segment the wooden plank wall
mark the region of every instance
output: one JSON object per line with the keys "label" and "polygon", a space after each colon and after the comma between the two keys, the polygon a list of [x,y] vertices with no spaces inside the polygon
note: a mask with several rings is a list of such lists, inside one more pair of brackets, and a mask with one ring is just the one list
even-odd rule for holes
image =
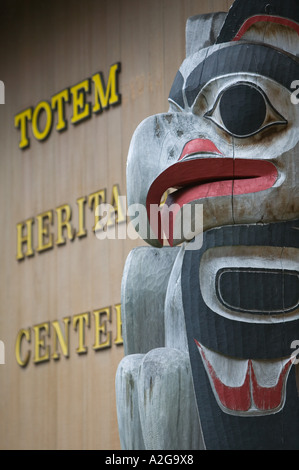
{"label": "wooden plank wall", "polygon": [[[227,11],[229,1],[175,0],[70,0],[43,2],[35,0],[11,0],[1,2],[0,33],[0,78],[5,84],[5,105],[0,105],[0,183],[1,205],[0,257],[1,269],[0,294],[0,339],[5,343],[5,365],[0,365],[0,449],[119,449],[119,443],[116,416],[114,382],[116,368],[123,355],[123,346],[113,344],[117,334],[115,305],[120,302],[120,289],[123,266],[129,251],[142,242],[127,240],[98,240],[92,231],[95,216],[85,203],[87,236],[53,248],[20,261],[16,261],[17,241],[16,224],[34,216],[34,248],[37,243],[37,215],[53,209],[53,224],[51,230],[56,238],[56,208],[67,203],[72,209],[72,224],[78,230],[78,212],[77,199],[105,188],[109,203],[113,186],[118,183],[121,195],[126,193],[125,168],[130,139],[137,125],[147,116],[168,110],[167,99],[172,81],[185,53],[185,23],[188,16],[213,11]],[[22,151],[18,147],[21,132],[14,127],[14,116],[21,111],[44,100],[50,100],[53,95],[101,71],[107,80],[110,65],[120,61],[119,90],[122,96],[121,104],[74,126],[69,123],[67,131],[59,133],[53,128],[47,140],[38,143],[29,128],[30,147]],[[42,336],[50,348],[50,361],[34,364],[34,325],[58,320],[62,326],[64,317],[70,317],[69,358],[62,354],[59,360],[52,359],[53,337]],[[94,351],[95,317],[93,311],[111,306],[111,322],[105,321],[111,334],[111,348]],[[73,326],[74,315],[89,313],[90,327],[86,328],[85,343],[88,349],[85,354],[77,354],[78,333]],[[16,360],[15,347],[17,335],[22,328],[31,331],[31,344],[23,337],[22,358],[30,349],[31,355],[27,367],[20,367]],[[72,105],[66,104],[66,118],[71,119]]]}

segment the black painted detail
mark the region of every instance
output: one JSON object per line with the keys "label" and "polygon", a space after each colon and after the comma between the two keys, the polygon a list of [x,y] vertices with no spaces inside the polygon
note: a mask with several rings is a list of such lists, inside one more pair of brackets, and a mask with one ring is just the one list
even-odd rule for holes
{"label": "black painted detail", "polygon": [[221,31],[216,42],[218,44],[232,41],[246,20],[251,17],[257,15],[273,15],[292,20],[299,23],[299,4],[298,0],[252,0],[248,1],[240,0],[235,0],[227,16]]}
{"label": "black painted detail", "polygon": [[[236,321],[220,315],[209,308],[206,304],[201,292],[199,276],[198,274],[202,256],[209,248],[225,246],[249,246],[269,247],[293,247],[299,250],[299,239],[298,234],[299,220],[286,222],[256,225],[244,225],[226,226],[216,229],[211,229],[204,233],[203,244],[201,250],[186,250],[182,270],[182,296],[187,328],[192,336],[192,342],[194,337],[202,344],[208,348],[221,354],[242,359],[272,359],[282,357],[287,357],[290,353],[290,345],[294,339],[299,339],[299,318],[281,323],[267,323],[263,324],[252,322]],[[265,291],[266,284],[255,283],[256,296],[268,300]],[[298,297],[298,293],[290,293],[292,299],[288,301],[288,306],[296,301],[293,299]],[[298,288],[298,282],[291,277],[293,285]]]}
{"label": "black painted detail", "polygon": [[[288,55],[278,51],[271,47],[259,44],[254,44],[234,43],[213,53],[202,62],[196,66],[187,79],[185,86],[185,94],[190,108],[204,85],[213,79],[226,74],[253,73],[270,78],[281,84],[287,89],[291,91],[291,83],[299,78],[299,63]],[[179,77],[175,79],[175,84],[171,93],[171,99],[177,102],[182,99],[182,94],[178,92],[178,86],[183,81]]]}
{"label": "black painted detail", "polygon": [[213,108],[203,116],[212,121],[218,126],[223,129],[231,135],[238,138],[245,138],[254,135],[264,129],[274,125],[286,125],[287,121],[281,114],[276,111],[263,91],[253,83],[249,82],[239,82],[221,92],[217,98]]}
{"label": "black painted detail", "polygon": [[[278,270],[235,268],[226,268],[218,271],[216,278],[216,293],[219,300],[224,306],[230,310],[257,315],[280,315],[291,312],[298,308],[299,302],[299,272],[295,272],[286,270]],[[263,296],[260,295],[263,291]]]}
{"label": "black painted detail", "polygon": [[220,101],[220,111],[223,122],[228,131],[237,136],[244,136],[252,134],[258,131],[265,121],[266,115],[266,104],[263,95],[255,88],[249,85],[242,84],[238,84],[227,89],[223,94]]}
{"label": "black painted detail", "polygon": [[177,104],[182,108],[184,108],[183,89],[184,79],[180,71],[178,71],[175,78],[169,94],[169,99],[173,101]]}
{"label": "black painted detail", "polygon": [[[204,232],[203,247],[199,250],[186,250],[183,263],[181,277],[182,296],[194,388],[204,441],[208,450],[220,449],[259,450],[299,450],[299,404],[295,370],[293,365],[285,383],[285,402],[282,411],[264,416],[236,416],[223,412],[217,402],[206,370],[194,340],[213,351],[231,358],[248,360],[260,359],[266,364],[281,358],[288,358],[292,352],[291,343],[299,338],[299,320],[276,323],[261,324],[231,320],[212,311],[205,303],[200,289],[199,270],[203,254],[212,247],[252,246],[268,247],[290,247],[299,250],[299,220],[267,224],[226,226]],[[241,300],[240,305],[244,308],[252,308],[259,296],[270,305],[269,295],[275,295],[274,306],[279,307],[279,295],[283,292],[274,293],[279,281],[273,276],[281,276],[281,272],[273,270],[268,272],[255,269],[256,275],[254,282],[248,270],[241,273],[241,291],[245,290],[247,281],[248,295],[246,300]],[[225,301],[232,303],[237,302],[236,272],[231,274],[224,272],[220,287]],[[284,281],[287,291],[282,296],[289,306],[298,299],[298,272],[286,271]],[[224,288],[224,283],[229,283],[234,293],[223,292],[228,286]],[[249,292],[256,289],[255,300],[249,299]],[[268,288],[267,275],[269,283],[274,282],[275,286]]]}

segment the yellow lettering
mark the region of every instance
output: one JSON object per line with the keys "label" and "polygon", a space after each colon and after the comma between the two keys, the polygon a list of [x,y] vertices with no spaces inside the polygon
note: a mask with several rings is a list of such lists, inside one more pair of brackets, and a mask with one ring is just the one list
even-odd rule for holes
{"label": "yellow lettering", "polygon": [[86,93],[90,93],[90,81],[91,80],[87,79],[70,88],[70,91],[72,95],[73,109],[73,115],[71,121],[74,125],[75,124],[89,117],[90,117],[91,104],[86,102]]}
{"label": "yellow lettering", "polygon": [[[103,189],[99,191],[94,193],[93,193],[88,196],[88,207],[92,210],[94,209],[102,203],[106,203],[106,191],[107,190]],[[95,214],[95,223],[92,229],[95,232],[95,228],[98,223],[101,217]]]}
{"label": "yellow lettering", "polygon": [[31,341],[30,329],[21,329],[18,333],[15,348],[15,353],[17,362],[21,367],[25,367],[28,365],[30,357],[30,351],[27,351],[27,353],[25,359],[22,359],[21,351],[21,347],[22,341],[24,337],[29,344]]}
{"label": "yellow lettering", "polygon": [[67,88],[58,93],[52,97],[51,102],[52,109],[57,109],[57,121],[56,130],[60,132],[61,131],[65,130],[67,127],[67,122],[65,118],[65,106],[64,106],[66,102],[69,102],[69,89]]}
{"label": "yellow lettering", "polygon": [[[40,324],[33,327],[34,332],[35,336],[35,352],[34,363],[39,363],[47,361],[51,360],[50,359],[50,349],[49,345],[47,346],[45,342],[45,336],[41,336],[41,331],[42,333],[44,329],[46,335],[49,336],[49,322],[45,322]],[[44,352],[43,355],[42,354],[41,356],[42,352]]]}
{"label": "yellow lettering", "polygon": [[[30,256],[34,256],[34,252],[32,244],[33,244],[32,229],[33,224],[35,219],[31,218],[24,222],[18,223],[17,226],[17,260],[22,260],[25,256],[30,257]],[[27,249],[24,255],[23,252],[23,246],[26,242],[27,246]],[[26,224],[27,231],[27,235],[23,235],[23,229]]]}
{"label": "yellow lettering", "polygon": [[120,101],[120,95],[118,92],[118,86],[117,73],[120,72],[120,63],[116,63],[110,67],[109,75],[108,80],[107,87],[105,87],[103,74],[101,72],[91,76],[94,84],[94,100],[93,113],[100,113],[103,109],[107,109],[111,105],[117,105]]}
{"label": "yellow lettering", "polygon": [[28,137],[28,129],[27,122],[32,120],[32,108],[30,107],[15,116],[15,126],[16,128],[20,128],[21,134],[21,139],[19,143],[19,147],[20,149],[24,149],[28,147],[30,143],[30,141]]}
{"label": "yellow lettering", "polygon": [[[56,361],[60,359],[61,353],[65,358],[69,358],[70,352],[70,325],[72,324],[74,330],[78,332],[78,343],[76,349],[77,354],[86,354],[88,350],[85,337],[86,331],[86,327],[90,329],[90,312],[86,312],[70,317],[66,317],[61,320],[44,322],[29,328],[22,329],[18,332],[15,345],[15,352],[16,360],[19,366],[23,367],[27,367],[34,349],[33,362],[36,364],[52,360]],[[112,312],[114,307],[116,314],[116,336],[113,344],[118,346],[123,344],[122,332],[121,309],[121,303],[99,309],[93,310],[94,324],[94,340],[92,348],[95,351],[103,350],[112,346],[112,331],[111,327],[112,319]],[[31,336],[33,336],[34,345],[30,349],[31,340]],[[21,351],[24,346],[24,340],[28,343],[25,350]],[[51,345],[48,344],[47,337],[52,338]]]}
{"label": "yellow lettering", "polygon": [[122,345],[123,344],[122,331],[121,311],[121,304],[117,304],[115,305],[116,315],[116,337],[114,343],[114,344],[118,345]]}
{"label": "yellow lettering", "polygon": [[114,184],[116,185],[113,185],[112,192],[111,205],[114,209],[109,215],[109,219],[107,224],[108,228],[116,223],[121,223],[126,222],[125,208],[123,206],[121,202],[119,188],[118,184]]}
{"label": "yellow lettering", "polygon": [[79,354],[83,354],[87,353],[88,349],[85,345],[85,324],[88,328],[89,326],[89,312],[84,313],[76,315],[73,318],[73,326],[76,332],[78,326],[79,339],[79,343],[78,347],[75,351]]}
{"label": "yellow lettering", "polygon": [[[41,141],[45,140],[48,136],[50,132],[52,125],[52,111],[50,105],[47,101],[42,101],[35,107],[32,118],[32,131],[34,136],[37,140]],[[40,122],[41,114],[45,114],[45,122],[43,131],[40,128]]]}
{"label": "yellow lettering", "polygon": [[69,356],[69,330],[70,318],[68,317],[63,319],[64,325],[65,336],[64,337],[61,330],[60,323],[57,321],[53,321],[52,324],[54,330],[53,347],[54,352],[53,352],[52,357],[55,361],[56,360],[60,359],[60,354],[57,350],[59,342],[63,355],[68,358]]}
{"label": "yellow lettering", "polygon": [[72,216],[72,212],[71,208],[69,204],[65,204],[56,208],[57,218],[57,237],[56,244],[58,245],[62,245],[66,243],[66,239],[63,234],[65,228],[66,230],[67,228],[67,236],[71,241],[74,239],[75,235],[75,231],[72,226],[70,222]]}
{"label": "yellow lettering", "polygon": [[87,231],[85,227],[85,213],[84,206],[86,202],[86,197],[82,197],[77,199],[78,209],[78,223],[79,227],[76,236],[79,238],[84,237],[87,235]]}
{"label": "yellow lettering", "polygon": [[[107,332],[107,321],[111,322],[111,309],[112,308],[109,307],[94,311],[93,312],[95,319],[95,342],[93,346],[93,350],[98,350],[111,347],[111,332]],[[101,321],[103,315],[107,315],[107,320],[105,320],[103,324]],[[105,341],[101,341],[102,337],[101,339],[102,334],[106,336],[106,340]]]}
{"label": "yellow lettering", "polygon": [[[38,226],[38,244],[37,251],[40,252],[53,248],[53,234],[49,232],[49,225],[53,225],[53,211],[51,210],[38,215],[36,218],[37,218]],[[45,236],[48,240],[48,242],[44,243],[44,240]],[[45,226],[45,221],[47,221],[47,223]]]}
{"label": "yellow lettering", "polygon": [[[106,83],[102,72],[97,73],[69,88],[66,88],[52,96],[49,102],[45,100],[38,103],[35,108],[30,107],[15,115],[14,121],[15,127],[20,129],[20,137],[19,148],[24,149],[28,147],[30,143],[28,132],[28,122],[31,122],[33,135],[39,141],[45,140],[49,135],[51,131],[53,122],[53,114],[56,110],[57,115],[56,128],[58,132],[64,131],[67,127],[66,110],[66,103],[72,102],[72,112],[71,123],[76,124],[90,117],[92,112],[96,114],[101,112],[111,106],[115,106],[121,102],[121,95],[118,90],[118,75],[121,70],[121,63],[115,63],[109,69],[108,79]],[[91,93],[91,84],[93,84],[93,103],[87,102],[87,95]],[[1,88],[0,90],[0,102],[1,100]],[[0,80],[0,88],[2,83]]]}

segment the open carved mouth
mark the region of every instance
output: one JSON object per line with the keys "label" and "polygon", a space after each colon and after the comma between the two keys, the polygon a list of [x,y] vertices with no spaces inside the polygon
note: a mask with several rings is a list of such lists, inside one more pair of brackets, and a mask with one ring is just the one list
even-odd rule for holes
{"label": "open carved mouth", "polygon": [[[162,172],[154,181],[149,190],[146,203],[148,216],[150,223],[151,205],[159,205],[163,194],[170,188],[177,189],[168,196],[165,203],[166,208],[176,204],[177,210],[174,210],[174,219],[179,209],[184,205],[194,201],[206,198],[225,196],[234,196],[262,191],[272,187],[277,180],[278,174],[276,167],[270,162],[262,160],[232,158],[224,157],[211,141],[204,139],[195,139],[186,144],[178,161]],[[162,241],[162,234],[158,233],[158,238]],[[158,230],[163,230],[163,216],[162,225]],[[171,233],[169,239],[172,240]]]}
{"label": "open carved mouth", "polygon": [[284,406],[286,395],[286,384],[292,364],[292,358],[279,359],[270,361],[254,360],[245,360],[229,358],[214,352],[205,347],[195,340],[211,385],[216,400],[221,409],[226,413],[238,416],[252,416],[272,414],[280,411]]}

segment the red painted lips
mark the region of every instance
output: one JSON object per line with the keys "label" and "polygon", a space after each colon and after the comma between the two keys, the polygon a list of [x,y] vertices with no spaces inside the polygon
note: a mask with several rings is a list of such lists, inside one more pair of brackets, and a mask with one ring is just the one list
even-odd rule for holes
{"label": "red painted lips", "polygon": [[204,347],[195,340],[197,345],[209,377],[210,382],[216,398],[225,411],[235,414],[269,414],[279,411],[283,406],[285,399],[285,385],[292,363],[291,359],[285,360],[277,377],[275,385],[270,386],[261,386],[256,377],[252,360],[247,360],[247,370],[243,384],[239,386],[231,386],[224,384],[218,376],[211,363],[206,356]]}
{"label": "red painted lips", "polygon": [[213,142],[207,139],[195,139],[188,142],[187,142],[179,159],[179,161],[183,159],[191,156],[198,153],[203,153],[223,155],[218,149]]}
{"label": "red painted lips", "polygon": [[[166,205],[178,204],[180,207],[193,201],[205,198],[253,193],[265,190],[272,187],[277,180],[278,174],[276,167],[270,161],[248,159],[228,158],[224,157],[211,140],[203,139],[195,139],[186,144],[178,161],[162,172],[154,181],[149,190],[146,203],[148,216],[150,221],[150,204],[159,205],[162,195],[170,188],[178,188],[175,192],[170,194],[166,201]],[[162,239],[161,233],[158,238]]]}

